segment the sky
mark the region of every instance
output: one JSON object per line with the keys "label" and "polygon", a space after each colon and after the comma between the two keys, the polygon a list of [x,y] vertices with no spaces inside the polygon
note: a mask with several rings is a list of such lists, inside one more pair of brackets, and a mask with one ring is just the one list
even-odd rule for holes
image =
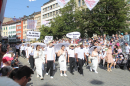
{"label": "sky", "polygon": [[[15,15],[15,18],[23,17],[25,14],[27,16],[35,12],[37,12],[41,11],[41,6],[44,6],[42,5],[50,0],[41,0],[31,1],[31,2],[28,0],[7,0],[7,1],[4,17],[6,17],[13,18]],[[27,7],[28,5],[29,7],[30,8]]]}

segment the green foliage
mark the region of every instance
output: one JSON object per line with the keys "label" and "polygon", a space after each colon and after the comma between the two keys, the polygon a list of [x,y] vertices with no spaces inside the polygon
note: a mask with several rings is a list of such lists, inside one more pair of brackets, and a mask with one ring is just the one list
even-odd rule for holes
{"label": "green foliage", "polygon": [[61,38],[65,35],[70,32],[78,31],[81,33],[81,37],[84,37],[87,32],[90,37],[93,33],[96,33],[100,35],[104,34],[108,34],[110,35],[114,33],[117,33],[127,31],[129,27],[129,23],[127,23],[127,20],[130,20],[129,17],[129,11],[130,7],[128,3],[129,2],[124,2],[124,0],[100,0],[98,4],[97,3],[96,8],[95,6],[91,12],[88,8],[83,8],[82,11],[79,7],[78,9],[76,2],[75,4],[75,0],[70,0],[70,1],[64,8],[60,9],[60,15],[57,15],[51,23],[51,27],[42,26],[40,29],[41,35],[41,39],[45,39],[43,38],[47,35],[54,36],[54,38],[59,37],[57,38]]}

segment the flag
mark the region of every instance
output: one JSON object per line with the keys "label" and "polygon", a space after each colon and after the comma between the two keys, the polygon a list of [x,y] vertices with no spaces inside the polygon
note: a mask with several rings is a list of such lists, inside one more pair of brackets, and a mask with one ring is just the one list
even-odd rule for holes
{"label": "flag", "polygon": [[27,29],[36,29],[37,23],[37,21],[35,20],[27,20]]}
{"label": "flag", "polygon": [[84,0],[86,5],[87,5],[88,9],[91,10],[96,6],[99,1],[100,0]]}
{"label": "flag", "polygon": [[62,8],[71,0],[56,0],[60,7]]}
{"label": "flag", "polygon": [[2,25],[4,17],[5,9],[7,1],[8,0],[0,0],[0,28],[2,28]]}
{"label": "flag", "polygon": [[42,24],[43,25],[45,26],[51,22],[49,21],[43,21]]}
{"label": "flag", "polygon": [[33,1],[37,1],[35,0],[29,0],[30,2]]}

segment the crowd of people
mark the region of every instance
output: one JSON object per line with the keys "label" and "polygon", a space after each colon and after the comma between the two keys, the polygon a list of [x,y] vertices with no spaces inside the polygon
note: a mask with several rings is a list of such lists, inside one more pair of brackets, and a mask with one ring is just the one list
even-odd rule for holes
{"label": "crowd of people", "polygon": [[[1,52],[1,71],[2,77],[1,75],[0,80],[3,80],[10,79],[10,82],[13,82],[19,86],[19,85],[24,86],[31,79],[30,76],[35,70],[37,74],[37,78],[39,78],[42,80],[44,79],[43,74],[43,70],[45,70],[45,63],[47,66],[45,75],[50,75],[50,78],[53,79],[54,75],[53,73],[56,67],[55,65],[55,61],[59,60],[58,61],[60,68],[60,76],[64,76],[67,77],[67,64],[69,63],[69,70],[72,75],[74,75],[74,68],[75,70],[76,68],[80,75],[84,76],[83,66],[87,66],[89,67],[91,72],[94,71],[97,75],[98,73],[98,69],[97,69],[99,65],[104,67],[108,67],[106,71],[111,72],[112,72],[112,68],[117,68],[121,67],[130,69],[130,59],[129,55],[130,51],[129,40],[129,36],[127,32],[126,32],[124,36],[122,35],[113,35],[109,40],[104,34],[103,38],[102,36],[93,36],[92,38],[84,39],[78,38],[80,39],[68,39],[54,40],[45,45],[44,46],[39,44],[35,45],[35,46],[29,43],[18,44],[15,46],[16,50],[17,53],[12,53],[11,49],[10,51],[9,48],[9,44],[7,47],[7,51],[8,52],[4,53]],[[19,67],[19,62],[18,60],[19,56],[26,58],[30,65],[30,67],[25,66],[21,67]],[[0,82],[0,85],[5,86],[3,82]],[[56,45],[60,45],[59,44],[63,46],[58,46],[58,51]],[[22,74],[19,73],[23,72],[22,73]]]}

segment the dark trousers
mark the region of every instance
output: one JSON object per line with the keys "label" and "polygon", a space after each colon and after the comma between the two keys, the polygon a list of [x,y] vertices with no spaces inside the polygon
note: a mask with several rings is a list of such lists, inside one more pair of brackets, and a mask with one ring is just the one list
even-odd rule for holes
{"label": "dark trousers", "polygon": [[25,50],[22,50],[22,53],[23,57],[27,57],[26,56]]}
{"label": "dark trousers", "polygon": [[83,59],[79,59],[78,57],[78,63],[79,65],[78,70],[80,74],[83,74],[83,67],[82,69],[84,62],[84,60]]}
{"label": "dark trousers", "polygon": [[30,65],[33,70],[34,68],[34,59],[32,55],[30,55],[29,60]]}
{"label": "dark trousers", "polygon": [[88,60],[88,56],[86,54],[87,61],[87,65],[89,65]]}
{"label": "dark trousers", "polygon": [[16,52],[18,52],[19,57],[20,55],[19,49],[16,49]]}
{"label": "dark trousers", "polygon": [[73,57],[69,57],[70,65],[70,71],[72,74],[74,67],[75,69],[75,58]]}
{"label": "dark trousers", "polygon": [[47,68],[46,72],[48,73],[48,72],[50,68],[50,76],[53,76],[53,61],[47,61]]}

